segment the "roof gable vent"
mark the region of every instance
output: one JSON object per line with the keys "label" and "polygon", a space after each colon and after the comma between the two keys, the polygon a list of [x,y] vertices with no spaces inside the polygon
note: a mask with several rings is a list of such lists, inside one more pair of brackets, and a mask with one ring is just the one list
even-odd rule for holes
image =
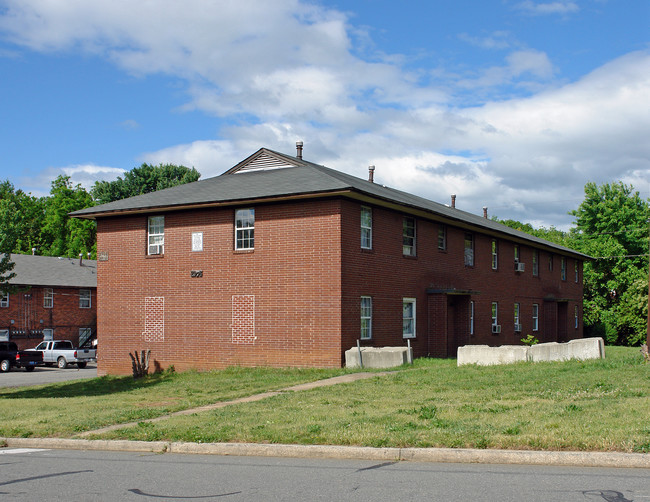
{"label": "roof gable vent", "polygon": [[285,159],[278,156],[271,155],[270,153],[262,151],[259,155],[249,159],[248,162],[238,165],[236,170],[231,170],[230,174],[243,173],[245,172],[278,169],[284,168],[297,167],[297,163],[292,163]]}

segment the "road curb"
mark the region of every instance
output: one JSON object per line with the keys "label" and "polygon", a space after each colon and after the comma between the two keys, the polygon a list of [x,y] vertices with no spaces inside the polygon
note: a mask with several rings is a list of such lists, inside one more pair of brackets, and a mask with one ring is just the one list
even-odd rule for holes
{"label": "road curb", "polygon": [[326,445],[303,445],[236,443],[189,443],[183,442],[67,439],[57,438],[0,438],[0,444],[12,448],[37,448],[163,453],[241,456],[313,458],[399,461],[443,463],[470,463],[596,467],[637,468],[650,469],[650,454],[610,452],[564,452],[474,449],[426,448],[382,448]]}
{"label": "road curb", "polygon": [[85,450],[114,451],[147,452],[163,453],[169,449],[169,442],[159,441],[154,441],[150,442],[144,441],[111,440],[97,440],[54,438],[0,438],[0,444],[5,445],[11,448],[39,448],[62,449]]}

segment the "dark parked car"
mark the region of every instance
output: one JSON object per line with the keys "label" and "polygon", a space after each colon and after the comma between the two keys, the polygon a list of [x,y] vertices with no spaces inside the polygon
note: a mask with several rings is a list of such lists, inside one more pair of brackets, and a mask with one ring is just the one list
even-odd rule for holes
{"label": "dark parked car", "polygon": [[33,371],[35,367],[43,362],[43,353],[36,351],[19,351],[16,344],[13,342],[0,342],[0,372],[7,372],[13,367],[24,367],[26,371]]}

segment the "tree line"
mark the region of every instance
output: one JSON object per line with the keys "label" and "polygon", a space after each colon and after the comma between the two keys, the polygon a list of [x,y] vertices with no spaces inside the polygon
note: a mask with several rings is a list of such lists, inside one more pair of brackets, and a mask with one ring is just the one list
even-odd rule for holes
{"label": "tree line", "polygon": [[583,314],[586,336],[601,336],[608,344],[636,346],[644,342],[647,335],[648,303],[649,224],[650,212],[649,200],[643,200],[638,191],[621,182],[599,185],[588,183],[584,187],[585,197],[579,208],[568,213],[575,217],[574,225],[566,232],[553,228],[534,228],[530,225],[513,220],[497,220],[504,224],[585,254],[593,258],[584,262],[584,295]]}
{"label": "tree line", "polygon": [[96,258],[96,225],[94,221],[68,217],[69,212],[198,180],[201,174],[195,169],[171,164],[150,165],[145,163],[113,181],[97,181],[89,191],[79,184],[74,185],[69,175],[60,175],[52,182],[49,196],[38,197],[17,188],[8,180],[0,183],[0,292],[9,291],[7,283],[13,276],[9,253],[28,254],[34,253],[43,256],[74,257],[90,254],[92,258]]}
{"label": "tree line", "polygon": [[[608,184],[587,183],[584,188],[585,198],[578,208],[569,213],[575,217],[574,225],[566,232],[553,228],[538,227],[514,220],[493,219],[511,227],[594,257],[584,263],[584,320],[586,336],[602,336],[608,344],[638,345],[646,339],[648,307],[648,264],[650,203],[641,198],[638,191],[620,181]],[[39,255],[48,256],[77,257],[81,254],[96,258],[96,226],[94,221],[71,218],[67,215],[73,211],[198,180],[201,174],[195,169],[171,164],[157,165],[141,164],[114,181],[99,181],[88,191],[80,185],[73,185],[69,176],[61,175],[52,182],[50,194],[44,197],[36,197],[16,188],[8,181],[0,183],[0,290],[12,274],[8,253],[31,254],[34,248]]]}

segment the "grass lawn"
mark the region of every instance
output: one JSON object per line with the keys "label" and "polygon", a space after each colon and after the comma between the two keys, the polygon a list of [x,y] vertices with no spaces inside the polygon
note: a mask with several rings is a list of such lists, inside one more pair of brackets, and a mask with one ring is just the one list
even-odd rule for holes
{"label": "grass lawn", "polygon": [[56,384],[6,389],[0,388],[0,437],[72,437],[78,433],[111,425],[157,417],[171,412],[231,399],[343,374],[346,370],[246,368],[230,368],[226,370],[209,372],[159,373],[136,381],[131,377],[103,377]]}
{"label": "grass lawn", "polygon": [[[97,436],[106,439],[112,438],[204,442],[255,442],[413,447],[453,447],[650,452],[650,365],[644,364],[638,348],[606,347],[606,360],[457,368],[455,360],[419,359],[414,365],[391,374],[357,382],[280,395],[257,402],[238,405],[150,424],[142,422],[137,426]],[[71,436],[80,431],[93,429],[112,423],[137,420],[188,407],[341,374],[345,370],[283,370],[238,368],[217,372],[155,375],[137,383],[128,378],[108,378],[35,388],[0,391],[0,436]]]}

